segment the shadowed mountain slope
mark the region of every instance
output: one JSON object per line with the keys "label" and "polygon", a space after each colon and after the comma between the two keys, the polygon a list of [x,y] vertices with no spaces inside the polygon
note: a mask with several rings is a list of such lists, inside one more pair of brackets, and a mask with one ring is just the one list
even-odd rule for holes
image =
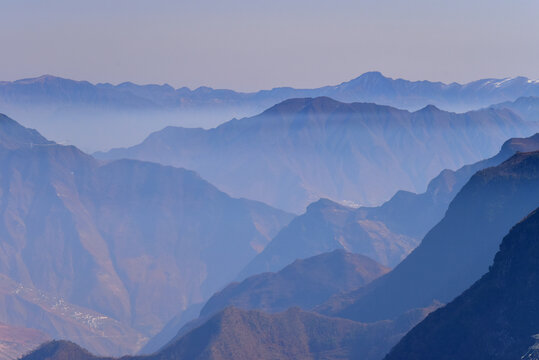
{"label": "shadowed mountain slope", "polygon": [[[145,335],[153,335],[182,308],[204,300],[231,280],[243,266],[257,254],[292,216],[261,203],[229,197],[191,171],[131,160],[102,163],[74,148],[49,143],[33,130],[26,129],[3,116],[0,123],[0,140],[5,127],[19,127],[5,147],[0,141],[0,273],[26,289],[45,292],[51,298],[47,313],[62,303],[73,304],[67,312],[78,313],[77,306],[92,311],[99,327],[100,321],[115,321],[125,328],[122,336],[111,333],[98,336],[75,331],[55,317],[54,326],[50,326],[51,317],[37,316],[35,302],[20,301],[18,306],[9,307],[11,300],[0,310],[0,321],[17,320],[17,325],[35,328],[46,332],[54,328],[53,337],[72,339],[98,353],[119,354],[138,350]],[[10,286],[6,292],[12,300],[13,294]]]}
{"label": "shadowed mountain slope", "polygon": [[323,313],[363,321],[374,321],[393,318],[409,309],[425,306],[433,301],[448,302],[463,291],[487,271],[503,237],[516,222],[535,208],[539,202],[539,152],[517,154],[498,166],[479,171],[466,184],[451,203],[444,218],[427,234],[420,245],[400,264],[391,272],[383,276],[357,291],[335,297],[317,310]]}
{"label": "shadowed mountain slope", "polygon": [[455,359],[493,360],[500,359],[520,359],[534,343],[532,336],[537,333],[539,298],[539,212],[535,211],[520,223],[516,225],[504,239],[488,273],[462,294],[446,306],[434,312],[405,336],[386,358],[386,360],[415,359],[415,360],[434,359],[444,360]]}
{"label": "shadowed mountain slope", "polygon": [[341,103],[326,97],[287,100],[254,117],[230,121],[210,130],[169,127],[152,134],[140,144],[126,149],[117,149],[95,155],[105,159],[132,158],[188,168],[196,171],[231,195],[258,200],[288,211],[302,212],[308,204],[321,198],[327,198],[346,203],[379,204],[399,190],[424,190],[428,180],[445,168],[454,168],[491,156],[507,138],[532,134],[535,123],[527,124],[508,110],[484,110],[460,114],[444,112],[431,105],[413,113],[385,106],[362,103]]}

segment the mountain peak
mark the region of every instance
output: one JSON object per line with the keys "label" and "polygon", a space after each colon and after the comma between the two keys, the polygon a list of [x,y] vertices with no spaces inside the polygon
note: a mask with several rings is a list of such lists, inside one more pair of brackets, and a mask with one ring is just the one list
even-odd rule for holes
{"label": "mountain peak", "polygon": [[377,71],[368,71],[370,72],[366,72],[359,76],[357,79],[388,79],[388,78],[384,76],[381,72]]}
{"label": "mountain peak", "polygon": [[381,72],[377,71],[371,71],[362,74],[359,76],[349,81],[342,84],[341,85],[359,84],[363,84],[363,85],[367,84],[378,83],[382,81],[393,80],[389,78],[384,76]]}
{"label": "mountain peak", "polygon": [[32,78],[27,78],[14,81],[13,83],[21,85],[24,85],[40,83],[61,82],[76,82],[75,80],[71,80],[48,74],[45,74],[40,76]]}
{"label": "mountain peak", "polygon": [[318,109],[325,109],[328,111],[332,111],[326,109],[334,109],[339,106],[344,104],[327,96],[321,96],[319,97],[293,98],[285,100],[271,107],[263,112],[263,114],[273,114],[277,113],[284,114],[292,114],[297,113],[309,106],[314,107]]}
{"label": "mountain peak", "polygon": [[345,206],[339,204],[329,199],[325,198],[320,198],[319,200],[312,203],[308,205],[307,210],[307,212],[310,212],[319,211],[323,209],[332,208],[345,208]]}
{"label": "mountain peak", "polygon": [[417,111],[419,113],[431,113],[438,112],[442,112],[444,111],[440,109],[434,105],[430,104]]}

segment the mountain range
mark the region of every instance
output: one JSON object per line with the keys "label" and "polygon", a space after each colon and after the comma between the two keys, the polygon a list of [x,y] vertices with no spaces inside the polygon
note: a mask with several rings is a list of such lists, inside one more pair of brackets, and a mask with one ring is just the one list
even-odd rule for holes
{"label": "mountain range", "polygon": [[413,359],[417,360],[430,359],[494,360],[499,359],[531,359],[537,351],[533,349],[524,358],[523,356],[535,343],[533,336],[537,333],[539,297],[539,211],[536,210],[514,227],[504,239],[489,271],[461,295],[442,308],[429,315],[426,319],[407,334],[385,359],[390,360]]}
{"label": "mountain range", "polygon": [[[144,359],[249,359],[253,358],[306,359],[335,359],[350,358],[381,359],[400,338],[444,302],[450,302],[487,272],[503,236],[508,233],[512,226],[536,208],[539,201],[539,151],[517,153],[498,165],[480,170],[467,181],[451,202],[442,220],[428,232],[419,246],[390,272],[353,291],[333,295],[329,300],[310,311],[292,308],[280,313],[271,313],[227,307],[229,299],[212,309],[207,311],[209,317],[201,324],[182,334],[158,351]],[[534,250],[521,248],[510,252],[511,256],[501,256],[503,265],[491,283],[501,287],[510,285],[516,287],[516,296],[493,296],[489,293],[491,286],[487,284],[485,291],[493,306],[482,309],[487,315],[501,303],[500,324],[506,325],[513,314],[523,317],[527,312],[511,312],[513,308],[505,305],[506,301],[518,301],[517,309],[535,309],[535,304],[521,300],[532,298],[534,275],[528,269],[535,265]],[[26,359],[61,359],[67,357],[74,360],[94,358],[78,346],[65,342],[50,342],[28,355]],[[230,301],[246,307],[265,306],[264,297],[256,297],[258,287],[249,285],[249,279],[242,283],[244,291],[235,292],[241,285],[232,285],[213,299],[232,293]],[[533,146],[532,139],[513,139],[505,145],[506,151]],[[533,335],[537,333],[528,326],[526,342],[518,346],[518,353],[523,355],[534,342]],[[530,244],[536,233],[527,228],[516,237],[521,243]],[[471,316],[448,313],[449,328],[452,320],[477,324]],[[260,283],[271,288],[276,275],[257,275],[251,281],[266,279]],[[530,273],[531,288],[514,280]],[[434,344],[439,339],[446,340],[447,336],[436,337],[437,331],[426,331],[427,336],[432,335]],[[496,327],[486,326],[485,328],[496,335]],[[436,323],[434,327],[443,333],[442,323]],[[521,261],[529,252],[530,262]],[[430,357],[427,342],[425,356]],[[486,333],[485,337],[489,343],[491,334]],[[127,357],[124,359],[142,359],[142,357]],[[453,329],[446,332],[452,334],[459,331]],[[464,306],[474,303],[466,300]],[[537,219],[534,214],[527,219]],[[289,269],[298,269],[297,264]],[[440,310],[434,314],[445,314]]]}
{"label": "mountain range", "polygon": [[[393,80],[373,71],[347,83],[315,89],[281,88],[253,93],[240,93],[229,90],[173,88],[167,85],[93,84],[48,76],[0,83],[0,108],[20,115],[57,140],[75,134],[74,142],[105,149],[124,130],[119,146],[137,145],[88,155],[74,146],[63,146],[0,113],[0,360],[15,358],[49,340],[23,359],[76,360],[102,360],[124,355],[123,360],[216,359],[381,359],[389,352],[388,359],[516,358],[539,359],[539,333],[535,327],[536,247],[539,195],[539,134],[525,138],[539,129],[539,82],[523,78],[489,79],[463,85]],[[141,136],[169,124],[180,124],[153,133],[144,140]],[[261,114],[223,122],[228,117],[252,115]]]}
{"label": "mountain range", "polygon": [[428,180],[445,168],[454,168],[492,156],[507,138],[532,135],[538,123],[526,123],[508,109],[489,109],[461,114],[445,112],[431,105],[413,113],[386,106],[362,103],[342,103],[326,97],[287,100],[254,117],[230,121],[211,130],[169,127],[152,134],[140,144],[133,147],[95,154],[98,158],[107,159],[131,158],[188,168],[198,172],[203,177],[231,195],[262,201],[272,206],[297,213],[303,212],[308,204],[321,198],[327,198],[347,204],[377,205],[388,199],[398,190],[424,191]]}
{"label": "mountain range", "polygon": [[435,301],[446,303],[452,300],[487,272],[502,239],[512,226],[537,207],[539,203],[539,151],[527,153],[518,153],[498,166],[485,169],[476,173],[460,191],[450,205],[444,217],[425,237],[417,248],[391,272],[375,280],[366,286],[350,293],[335,296],[316,310],[324,314],[368,322],[394,318],[407,310],[426,306]]}
{"label": "mountain range", "polygon": [[308,206],[307,211],[294,219],[277,234],[261,253],[256,256],[241,272],[239,278],[244,278],[248,276],[267,271],[277,271],[298,258],[304,258],[336,249],[342,249],[366,255],[387,266],[394,267],[415,248],[430,229],[443,218],[449,204],[474,173],[485,168],[498,165],[518,152],[527,152],[539,150],[539,133],[527,138],[514,138],[505,142],[496,156],[463,167],[455,171],[447,169],[430,181],[426,192],[419,194],[399,190],[390,200],[378,207],[363,207],[356,209],[344,206],[326,199],[321,200]]}
{"label": "mountain range", "polygon": [[467,111],[506,101],[515,101],[518,97],[531,96],[539,96],[539,81],[521,77],[497,79],[492,78],[478,80],[465,84],[424,81],[411,81],[386,77],[379,72],[373,71],[338,85],[309,89],[298,89],[287,87],[282,87],[250,93],[245,93],[224,89],[214,89],[204,86],[192,90],[186,87],[176,89],[169,85],[139,85],[129,82],[113,85],[109,83],[93,84],[87,81],[78,81],[49,75],[12,81],[0,81],[0,101],[5,104],[22,104],[71,106],[82,105],[95,107],[137,109],[180,108],[197,108],[211,106],[224,108],[228,106],[247,107],[260,111],[288,98],[328,96],[343,102],[372,102],[412,110],[417,110],[427,105],[432,104],[453,111]]}
{"label": "mountain range", "polygon": [[[499,165],[478,171],[466,184],[451,203],[445,217],[425,238],[420,246],[394,270],[366,285],[348,293],[336,294],[324,304],[313,308],[317,312],[332,316],[371,323],[393,322],[420,308],[431,309],[440,305],[442,301],[450,301],[486,271],[504,232],[523,216],[539,202],[539,175],[537,171],[539,164],[539,151],[526,153],[517,153]],[[175,344],[183,338],[205,324],[209,316],[230,305],[248,309],[262,309],[269,312],[283,309],[271,304],[277,290],[284,297],[288,292],[272,284],[279,275],[267,273],[251,277],[239,284],[234,283],[212,297],[202,309],[200,319],[178,332],[169,345]],[[486,166],[489,161],[499,160],[518,149],[535,148],[537,136],[526,139],[510,139],[504,146],[497,157],[481,164],[475,164],[467,168]],[[299,283],[289,289],[302,289],[301,283],[309,281],[298,279]],[[290,265],[277,274],[293,271],[295,265]],[[370,354],[371,346],[362,349],[362,355]],[[295,299],[296,305],[302,305],[300,297]],[[462,176],[467,175],[464,171],[456,172]],[[410,330],[416,323],[408,323]],[[384,354],[377,352],[378,360]],[[393,333],[395,342],[399,336]],[[381,337],[381,343],[388,344]],[[492,236],[490,242],[486,235]],[[286,303],[291,307],[295,303]],[[225,331],[237,331],[233,328]]]}
{"label": "mountain range", "polygon": [[[380,359],[400,337],[419,322],[393,349],[387,359],[430,358],[478,358],[513,358],[525,353],[534,344],[536,297],[536,244],[539,219],[536,211],[511,230],[502,243],[492,267],[488,266],[503,234],[520,218],[533,211],[539,199],[539,151],[527,153],[518,153],[500,165],[476,172],[451,203],[444,219],[428,233],[421,245],[395,269],[354,292],[335,296],[325,305],[315,309],[338,317],[329,317],[293,308],[282,313],[268,314],[255,310],[242,310],[230,307],[218,312],[205,322],[145,359],[245,359],[260,358],[299,359],[336,359],[351,358]],[[64,342],[50,342],[23,358],[60,360],[67,357],[74,360],[95,359],[76,345]],[[439,304],[423,310],[411,309],[410,305],[438,298],[449,298],[450,304],[432,313],[424,322],[420,321]],[[483,277],[461,296],[451,300],[472,283],[484,273]],[[369,296],[377,292],[377,302],[369,302]],[[369,323],[356,322],[359,317],[368,318]],[[389,291],[392,295],[386,297],[380,296]],[[417,282],[412,284],[410,273]],[[384,317],[394,320],[375,319]]]}
{"label": "mountain range", "polygon": [[529,121],[539,121],[539,96],[530,96],[528,97],[520,97],[514,101],[509,101],[497,104],[492,105],[491,108],[498,109],[508,109],[512,111],[518,115],[523,119]]}
{"label": "mountain range", "polygon": [[0,111],[21,120],[24,125],[36,128],[46,136],[57,141],[66,141],[88,151],[104,150],[116,146],[130,146],[142,140],[149,132],[158,130],[168,125],[209,128],[233,118],[255,115],[265,109],[290,98],[327,96],[343,102],[370,102],[414,111],[431,104],[446,110],[461,112],[477,109],[527,96],[539,96],[539,82],[522,77],[495,79],[483,79],[465,84],[422,81],[412,81],[388,78],[377,72],[368,72],[356,78],[338,85],[309,89],[298,89],[283,87],[249,93],[242,93],[231,90],[202,87],[192,90],[185,87],[175,89],[169,85],[139,85],[128,82],[117,85],[107,83],[93,84],[86,81],[77,81],[48,75],[9,82],[5,81],[0,82]]}
{"label": "mountain range", "polygon": [[137,351],[147,337],[153,335],[182,308],[204,300],[231,280],[271,239],[293,216],[255,201],[231,198],[201,178],[192,171],[133,160],[101,162],[71,146],[58,145],[2,115],[0,119],[0,256],[0,320],[9,324],[37,329],[54,338],[71,339],[93,351],[103,354],[120,354]]}

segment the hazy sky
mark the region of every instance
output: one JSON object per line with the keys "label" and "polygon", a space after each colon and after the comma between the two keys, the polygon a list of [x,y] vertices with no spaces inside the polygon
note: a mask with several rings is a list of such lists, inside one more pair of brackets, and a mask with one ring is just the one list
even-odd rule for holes
{"label": "hazy sky", "polygon": [[202,85],[240,90],[251,90],[281,86],[310,87],[343,82],[373,69],[393,77],[463,82],[480,78],[522,75],[539,79],[539,0],[235,0],[150,0],[146,1],[128,0],[0,0],[0,80],[13,80],[47,73],[70,78],[101,82],[168,83],[176,87],[182,86],[197,87]]}

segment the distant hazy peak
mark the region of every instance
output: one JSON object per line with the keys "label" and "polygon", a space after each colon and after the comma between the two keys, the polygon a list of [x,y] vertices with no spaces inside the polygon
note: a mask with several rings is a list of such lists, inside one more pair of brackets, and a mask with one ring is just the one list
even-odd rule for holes
{"label": "distant hazy peak", "polygon": [[423,108],[415,112],[418,113],[427,113],[442,112],[446,112],[442,110],[441,110],[437,107],[434,105],[428,105]]}

